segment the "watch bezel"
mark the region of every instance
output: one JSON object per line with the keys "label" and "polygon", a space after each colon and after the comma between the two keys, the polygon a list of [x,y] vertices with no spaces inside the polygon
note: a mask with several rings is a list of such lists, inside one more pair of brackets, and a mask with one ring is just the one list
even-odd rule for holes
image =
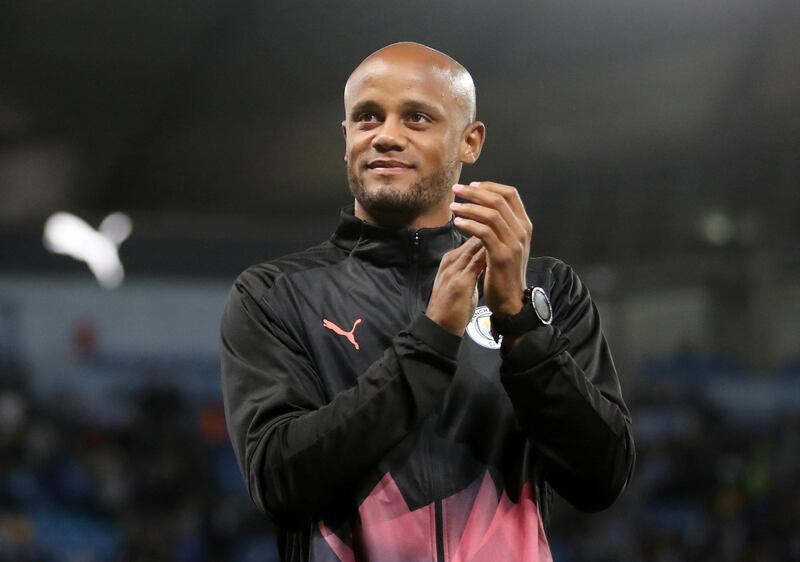
{"label": "watch bezel", "polygon": [[[530,304],[534,312],[543,325],[551,325],[554,316],[551,301],[542,287],[530,287]],[[535,302],[535,294],[537,293],[541,294],[548,309],[548,318],[544,319],[537,308]]]}

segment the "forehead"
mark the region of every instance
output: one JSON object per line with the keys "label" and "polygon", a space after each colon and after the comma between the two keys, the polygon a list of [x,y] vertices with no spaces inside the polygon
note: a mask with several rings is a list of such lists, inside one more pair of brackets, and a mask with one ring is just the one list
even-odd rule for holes
{"label": "forehead", "polygon": [[458,104],[458,79],[451,71],[434,65],[407,61],[396,61],[389,59],[377,58],[365,62],[355,70],[346,84],[344,100],[346,109],[365,99],[380,102],[396,99],[424,101],[438,106],[443,110],[449,110]]}

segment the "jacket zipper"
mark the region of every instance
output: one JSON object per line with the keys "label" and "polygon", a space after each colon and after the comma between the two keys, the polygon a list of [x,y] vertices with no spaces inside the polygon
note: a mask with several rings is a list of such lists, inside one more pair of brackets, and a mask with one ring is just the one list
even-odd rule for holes
{"label": "jacket zipper", "polygon": [[415,267],[415,275],[414,282],[415,292],[414,290],[415,298],[415,308],[414,313],[424,312],[423,304],[424,304],[422,288],[420,285],[419,274],[419,248],[422,241],[422,238],[418,230],[414,232],[414,245],[415,253],[414,257]]}
{"label": "jacket zipper", "polygon": [[413,235],[411,254],[411,264],[412,269],[410,279],[408,290],[408,297],[407,306],[410,319],[413,319],[419,311],[421,301],[419,283],[419,247],[421,243],[421,236],[419,231],[415,231]]}
{"label": "jacket zipper", "polygon": [[444,524],[443,521],[442,500],[437,499],[434,503],[434,525],[436,544],[436,558],[437,562],[445,562],[443,528]]}
{"label": "jacket zipper", "polygon": [[[422,239],[418,230],[414,232],[412,244],[412,266],[413,268],[409,292],[412,294],[410,312],[412,318],[421,311],[423,302],[422,289],[419,285],[419,249]],[[442,501],[438,499],[434,501],[434,528],[436,551],[436,562],[445,562],[443,529],[444,527],[442,505]],[[433,486],[435,492],[436,486]]]}
{"label": "jacket zipper", "polygon": [[[412,317],[421,311],[423,302],[422,289],[419,285],[419,249],[422,239],[419,231],[414,232],[412,247],[412,254],[413,272],[411,285],[413,292],[413,308],[411,311]],[[445,562],[444,543],[443,531],[444,525],[443,519],[442,502],[439,498],[434,501],[434,528],[436,552],[436,562]],[[436,486],[433,486],[434,492],[436,491]]]}
{"label": "jacket zipper", "polygon": [[[444,525],[443,500],[439,498],[439,492],[441,489],[440,480],[440,476],[435,470],[431,470],[431,464],[428,460],[432,457],[433,445],[429,433],[423,434],[424,444],[424,451],[426,479],[429,492],[433,497],[438,498],[433,501],[433,529],[434,535],[433,539],[435,547],[435,562],[446,562],[444,543]],[[424,430],[432,431],[430,424],[426,424]]]}

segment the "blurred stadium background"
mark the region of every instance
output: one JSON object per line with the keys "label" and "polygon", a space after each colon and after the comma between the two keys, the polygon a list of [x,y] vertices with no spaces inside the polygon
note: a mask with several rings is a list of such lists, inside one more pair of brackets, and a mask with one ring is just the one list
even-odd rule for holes
{"label": "blurred stadium background", "polygon": [[[253,561],[276,559],[270,523],[252,507],[226,439],[218,379],[217,322],[231,282],[245,266],[319,242],[331,233],[340,207],[349,201],[342,160],[341,91],[348,72],[369,52],[396,40],[419,40],[454,56],[472,71],[478,89],[479,117],[488,125],[488,143],[479,164],[465,172],[464,180],[491,179],[519,186],[535,226],[534,253],[556,255],[574,266],[594,292],[632,410],[639,457],[635,478],[623,499],[605,514],[585,517],[559,501],[549,533],[556,561],[800,561],[800,63],[800,4],[795,0],[528,2],[276,3],[247,0],[10,1],[0,12],[0,561]],[[113,211],[128,215],[133,229],[118,251],[126,276],[117,289],[103,289],[83,262],[48,251],[42,240],[47,217],[65,210],[96,228]]]}

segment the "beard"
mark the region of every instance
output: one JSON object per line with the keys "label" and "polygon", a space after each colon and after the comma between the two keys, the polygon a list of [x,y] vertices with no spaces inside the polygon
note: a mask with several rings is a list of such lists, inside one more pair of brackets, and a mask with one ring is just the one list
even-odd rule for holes
{"label": "beard", "polygon": [[348,167],[348,180],[351,194],[370,215],[387,223],[402,223],[420,215],[436,206],[450,193],[452,186],[458,178],[459,161],[453,162],[407,187],[399,187],[390,182],[391,178],[377,181],[368,188],[362,181],[360,176],[352,169]]}

